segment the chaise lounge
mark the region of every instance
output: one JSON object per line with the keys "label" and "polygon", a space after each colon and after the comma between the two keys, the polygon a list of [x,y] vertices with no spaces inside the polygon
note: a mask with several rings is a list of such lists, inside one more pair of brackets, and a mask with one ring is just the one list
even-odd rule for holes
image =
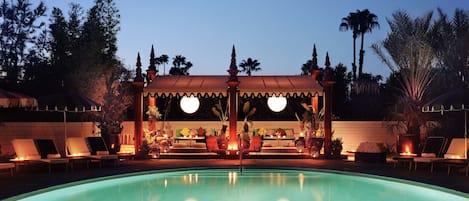
{"label": "chaise lounge", "polygon": [[89,161],[98,161],[101,168],[105,161],[110,161],[114,162],[114,165],[117,166],[119,160],[117,155],[110,154],[101,137],[99,137],[99,140],[94,138],[73,137],[69,137],[67,140],[67,144],[68,156],[74,161],[85,160],[88,167]]}
{"label": "chaise lounge", "polygon": [[18,169],[18,165],[30,164],[35,163],[44,163],[48,164],[49,170],[49,174],[51,171],[52,165],[59,164],[64,164],[67,171],[69,160],[68,158],[62,158],[56,147],[54,142],[50,139],[15,139],[11,141],[16,154],[16,158],[11,160],[15,163],[16,170]]}

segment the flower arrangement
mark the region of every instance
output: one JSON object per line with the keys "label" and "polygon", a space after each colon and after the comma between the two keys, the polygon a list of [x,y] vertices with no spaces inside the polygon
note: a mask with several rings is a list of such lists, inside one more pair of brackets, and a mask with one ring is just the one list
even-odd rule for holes
{"label": "flower arrangement", "polygon": [[162,115],[161,114],[156,106],[149,106],[148,109],[149,110],[145,113],[149,116],[151,116],[155,118],[156,119],[160,119]]}
{"label": "flower arrangement", "polygon": [[261,136],[262,136],[266,135],[267,131],[265,128],[261,128],[258,130],[258,134]]}

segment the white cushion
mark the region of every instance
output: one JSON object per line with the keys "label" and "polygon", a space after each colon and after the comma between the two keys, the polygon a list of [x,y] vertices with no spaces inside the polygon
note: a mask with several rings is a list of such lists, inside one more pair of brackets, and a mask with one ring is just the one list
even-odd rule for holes
{"label": "white cushion", "polygon": [[61,158],[61,155],[59,154],[47,154],[47,158],[50,159],[54,159]]}

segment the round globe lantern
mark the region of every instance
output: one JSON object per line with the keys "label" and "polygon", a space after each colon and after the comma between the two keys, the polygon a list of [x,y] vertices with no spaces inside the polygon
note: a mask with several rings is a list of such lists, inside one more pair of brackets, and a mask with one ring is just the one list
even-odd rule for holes
{"label": "round globe lantern", "polygon": [[196,112],[198,109],[200,105],[199,99],[193,95],[189,96],[191,97],[183,96],[182,99],[180,101],[180,106],[183,111],[188,114],[192,114]]}
{"label": "round globe lantern", "polygon": [[281,95],[279,96],[273,95],[273,96],[268,98],[267,102],[269,109],[270,109],[274,112],[279,112],[283,111],[286,107],[287,103],[287,99]]}

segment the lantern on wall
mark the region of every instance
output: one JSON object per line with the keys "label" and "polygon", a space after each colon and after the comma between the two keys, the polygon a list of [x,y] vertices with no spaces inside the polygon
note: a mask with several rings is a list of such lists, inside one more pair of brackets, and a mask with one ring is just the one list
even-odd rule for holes
{"label": "lantern on wall", "polygon": [[271,110],[274,112],[279,112],[283,111],[286,107],[287,103],[287,99],[282,95],[278,96],[274,95],[270,97],[269,97],[267,101],[268,106],[270,110]]}
{"label": "lantern on wall", "polygon": [[191,97],[183,96],[182,99],[180,101],[180,106],[183,111],[188,114],[192,114],[196,112],[198,109],[200,105],[199,99],[193,95],[189,96]]}

